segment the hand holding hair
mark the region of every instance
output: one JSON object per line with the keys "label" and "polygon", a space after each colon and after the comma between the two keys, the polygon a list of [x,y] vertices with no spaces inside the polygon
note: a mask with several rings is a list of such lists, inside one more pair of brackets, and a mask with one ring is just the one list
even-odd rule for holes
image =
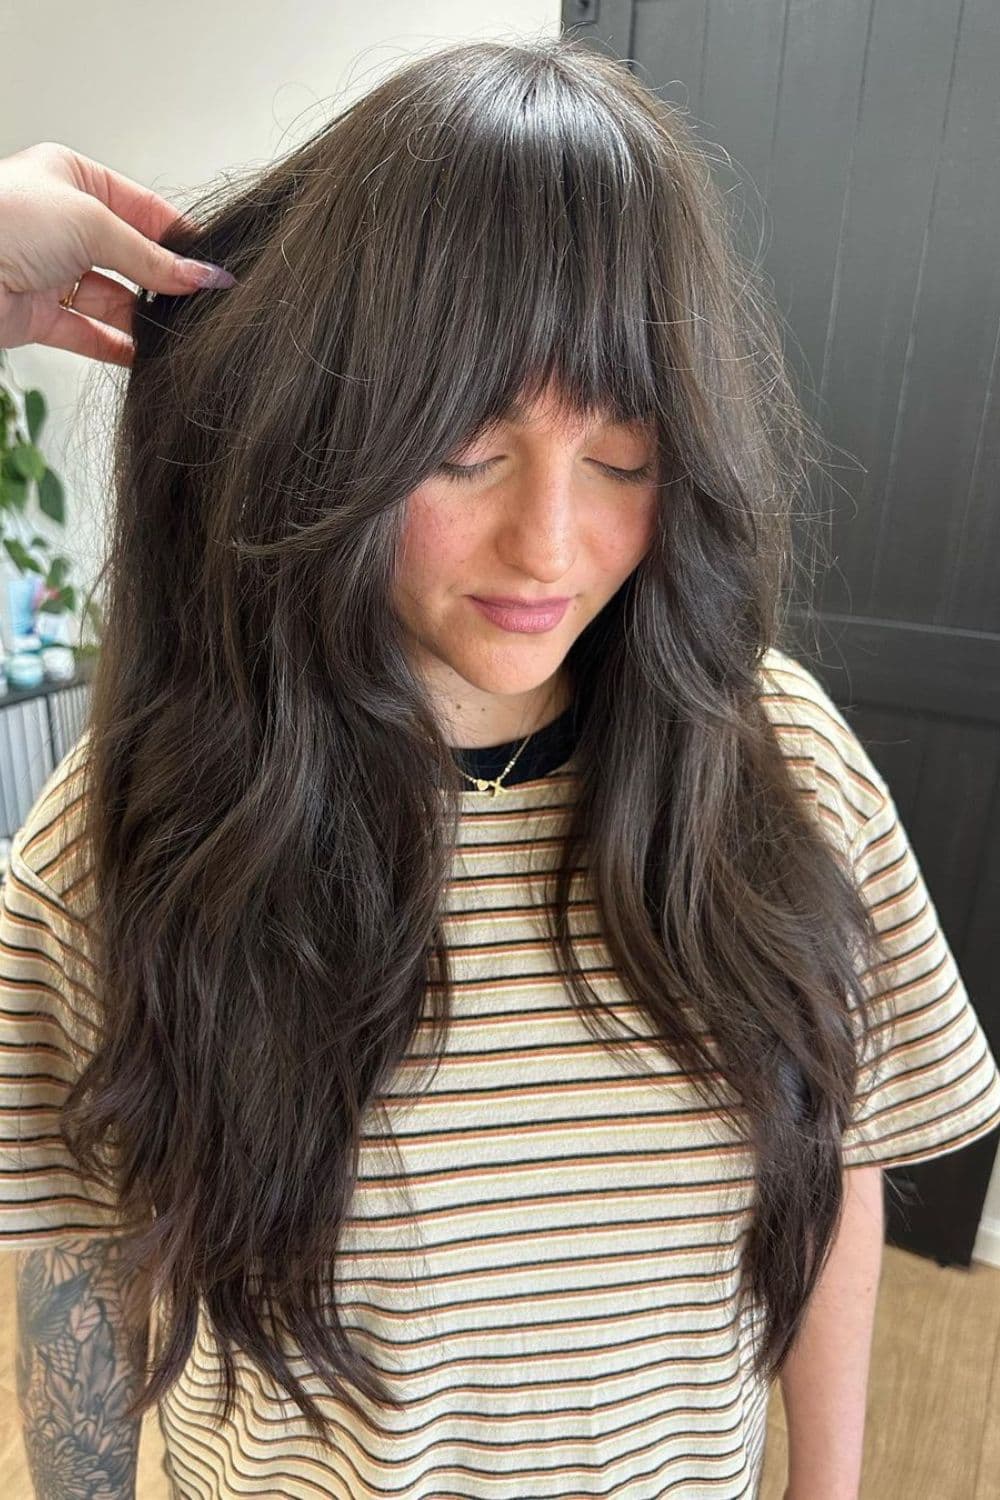
{"label": "hand holding hair", "polygon": [[38,343],[114,364],[131,365],[134,351],[131,330],[136,297],[133,289],[91,267],[100,263],[146,288],[175,295],[234,284],[235,278],[221,267],[176,255],[157,242],[185,216],[155,192],[61,143],[39,142],[0,160],[0,349]]}

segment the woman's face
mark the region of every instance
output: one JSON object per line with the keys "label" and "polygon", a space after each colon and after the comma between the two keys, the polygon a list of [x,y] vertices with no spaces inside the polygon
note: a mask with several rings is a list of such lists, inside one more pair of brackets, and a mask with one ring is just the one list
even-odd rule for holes
{"label": "woman's face", "polygon": [[[407,634],[413,665],[427,683],[450,744],[465,747],[499,744],[541,726],[568,704],[560,667],[572,644],[642,560],[654,535],[656,446],[652,430],[560,413],[546,396],[447,458],[448,465],[487,465],[467,478],[439,470],[407,497],[395,602]],[[503,597],[534,601],[567,596],[566,610],[555,624],[529,633],[487,616],[473,600]],[[612,472],[647,469],[636,479]]]}

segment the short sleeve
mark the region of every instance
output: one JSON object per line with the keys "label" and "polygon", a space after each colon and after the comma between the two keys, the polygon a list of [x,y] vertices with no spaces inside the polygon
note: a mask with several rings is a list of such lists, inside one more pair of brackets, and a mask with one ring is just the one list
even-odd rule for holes
{"label": "short sleeve", "polygon": [[21,834],[14,837],[0,895],[0,1248],[20,1248],[94,1230],[105,1236],[116,1231],[116,1217],[110,1195],[98,1184],[85,1179],[59,1132],[59,1110],[90,1052],[93,1033],[84,990],[71,976],[77,970],[67,959],[80,953],[80,926],[55,893],[24,861]]}
{"label": "short sleeve", "polygon": [[916,857],[888,788],[856,739],[847,752],[858,772],[882,794],[878,809],[866,819],[851,841],[851,858],[858,886],[891,959],[863,977],[869,993],[872,1039],[862,1059],[854,1116],[843,1138],[843,1164],[891,1166],[925,1161],[958,1150],[1000,1126],[1000,1071],[944,933]]}

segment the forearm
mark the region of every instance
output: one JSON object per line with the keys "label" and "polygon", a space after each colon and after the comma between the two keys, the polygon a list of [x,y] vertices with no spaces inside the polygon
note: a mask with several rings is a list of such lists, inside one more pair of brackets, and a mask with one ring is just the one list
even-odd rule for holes
{"label": "forearm", "polygon": [[125,1416],[126,1408],[143,1386],[130,1341],[138,1334],[137,1359],[144,1362],[148,1349],[149,1313],[148,1290],[142,1277],[126,1277],[114,1238],[81,1238],[18,1254],[16,1266],[17,1304],[16,1384],[25,1448],[37,1500],[64,1500],[86,1494],[101,1495],[106,1500],[134,1500],[141,1419]]}
{"label": "forearm", "polygon": [[810,1301],[800,1332],[780,1377],[788,1434],[789,1464],[787,1500],[857,1500],[860,1485],[870,1354],[884,1243],[884,1213],[881,1168],[860,1167],[845,1170],[845,1204],[842,1220],[829,1258]]}

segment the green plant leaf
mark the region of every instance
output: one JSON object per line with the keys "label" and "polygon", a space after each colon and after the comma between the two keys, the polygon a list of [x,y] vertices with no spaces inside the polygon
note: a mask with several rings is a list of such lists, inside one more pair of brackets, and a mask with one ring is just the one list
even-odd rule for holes
{"label": "green plant leaf", "polygon": [[62,587],[69,570],[69,560],[60,554],[51,559],[46,579],[46,586],[51,588],[58,589]]}
{"label": "green plant leaf", "polygon": [[15,474],[5,473],[0,478],[0,507],[5,509],[23,512],[27,503],[29,486],[27,481],[19,478]]}
{"label": "green plant leaf", "polygon": [[46,468],[44,473],[38,482],[38,490],[39,506],[43,513],[60,525],[64,525],[65,507],[63,487],[57,475],[50,469]]}
{"label": "green plant leaf", "polygon": [[73,586],[67,585],[59,590],[58,594],[42,601],[38,607],[38,613],[44,612],[57,615],[74,610],[76,606],[76,591]]}
{"label": "green plant leaf", "polygon": [[47,550],[51,544],[48,539],[38,534],[36,534],[31,537],[30,545]]}
{"label": "green plant leaf", "polygon": [[3,544],[8,554],[22,574],[26,571],[31,571],[44,575],[44,570],[27,551],[21,542],[15,538],[3,537]]}
{"label": "green plant leaf", "polygon": [[32,443],[22,443],[11,449],[11,459],[16,468],[25,478],[40,481],[47,469],[46,461],[40,449]]}
{"label": "green plant leaf", "polygon": [[25,412],[29,432],[32,442],[36,441],[44,423],[47,409],[44,395],[40,390],[32,388],[25,393]]}

